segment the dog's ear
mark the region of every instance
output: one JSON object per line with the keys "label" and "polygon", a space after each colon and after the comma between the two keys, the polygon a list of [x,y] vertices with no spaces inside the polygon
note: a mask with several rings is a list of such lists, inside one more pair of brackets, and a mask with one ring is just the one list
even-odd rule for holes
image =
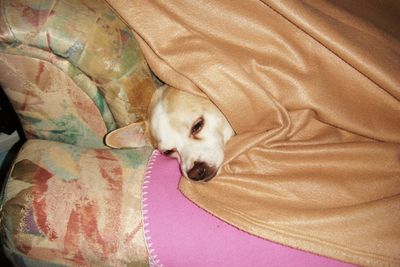
{"label": "dog's ear", "polygon": [[146,127],[145,122],[136,122],[115,130],[111,132],[106,135],[104,141],[106,145],[112,148],[132,148],[143,147],[146,143],[146,138],[145,131]]}

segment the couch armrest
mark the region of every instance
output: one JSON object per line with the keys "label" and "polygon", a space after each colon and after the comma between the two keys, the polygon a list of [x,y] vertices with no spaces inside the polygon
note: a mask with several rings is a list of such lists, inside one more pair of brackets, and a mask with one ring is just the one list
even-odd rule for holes
{"label": "couch armrest", "polygon": [[7,1],[3,0],[1,4],[0,17],[0,40],[3,45],[19,46],[24,45],[41,49],[52,53],[67,60],[74,66],[88,76],[94,82],[104,95],[118,126],[122,126],[142,119],[145,115],[146,110],[155,86],[150,71],[131,31],[103,0],[64,1],[48,0],[26,1],[19,0]]}

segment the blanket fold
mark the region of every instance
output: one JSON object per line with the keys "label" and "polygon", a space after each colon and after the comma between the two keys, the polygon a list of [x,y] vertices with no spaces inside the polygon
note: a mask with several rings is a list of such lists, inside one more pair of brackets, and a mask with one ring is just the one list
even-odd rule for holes
{"label": "blanket fold", "polygon": [[400,91],[400,4],[395,1],[308,1],[178,1],[143,1],[107,0],[132,27],[151,68],[164,81],[174,87],[210,98],[226,116],[237,134],[227,145],[225,162],[220,175],[208,183],[197,183],[182,179],[180,185],[182,192],[198,205],[220,218],[252,234],[293,247],[361,265],[400,265],[400,259]]}

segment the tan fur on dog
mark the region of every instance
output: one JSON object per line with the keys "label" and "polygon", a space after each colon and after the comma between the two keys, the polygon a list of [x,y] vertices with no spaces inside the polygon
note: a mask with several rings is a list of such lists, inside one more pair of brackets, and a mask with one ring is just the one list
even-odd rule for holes
{"label": "tan fur on dog", "polygon": [[183,175],[194,180],[201,180],[205,181],[210,179],[216,175],[223,161],[224,155],[224,144],[235,134],[227,120],[214,104],[210,100],[170,87],[166,86],[157,90],[154,94],[148,109],[148,120],[132,124],[114,131],[108,134],[105,139],[106,144],[113,148],[132,147],[144,146],[146,140],[165,154],[175,158],[179,161]]}

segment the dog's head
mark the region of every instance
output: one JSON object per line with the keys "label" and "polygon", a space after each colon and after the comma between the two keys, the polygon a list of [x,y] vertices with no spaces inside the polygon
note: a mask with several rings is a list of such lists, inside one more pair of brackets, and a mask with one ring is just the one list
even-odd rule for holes
{"label": "dog's head", "polygon": [[216,175],[223,161],[224,155],[224,145],[234,134],[233,130],[224,116],[214,104],[210,100],[197,96],[169,87],[165,87],[158,90],[154,93],[149,109],[149,121],[132,124],[114,131],[107,135],[105,140],[108,145],[115,148],[126,147],[137,147],[145,144],[145,135],[155,148],[157,148],[165,155],[176,158],[178,160],[183,175],[193,180],[200,181],[207,181]]}

